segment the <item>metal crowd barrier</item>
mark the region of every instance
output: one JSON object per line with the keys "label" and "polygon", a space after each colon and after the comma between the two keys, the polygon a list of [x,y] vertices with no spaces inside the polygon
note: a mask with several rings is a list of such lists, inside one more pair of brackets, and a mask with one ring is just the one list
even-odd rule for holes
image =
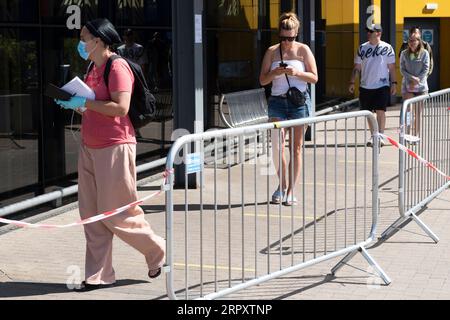
{"label": "metal crowd barrier", "polygon": [[[356,112],[222,130],[184,136],[175,142],[168,156],[166,168],[170,173],[166,191],[166,229],[167,251],[165,271],[169,299],[216,299],[339,256],[345,256],[332,270],[333,275],[359,251],[387,285],[391,280],[370,256],[366,249],[376,238],[379,205],[378,198],[378,166],[379,148],[377,142],[371,149],[364,146],[368,136],[367,119],[377,131],[377,121],[369,111]],[[300,180],[293,190],[299,201],[297,206],[288,207],[281,204],[271,204],[271,195],[280,183],[271,159],[281,155],[271,152],[271,139],[257,140],[260,134],[272,135],[272,140],[288,132],[296,139],[294,128],[306,125],[313,125],[314,142],[307,146],[303,143],[301,155],[302,162]],[[198,174],[199,189],[190,191],[187,185],[182,190],[174,190],[174,178],[173,169],[176,164],[185,166],[185,182],[190,174]],[[224,142],[227,147],[225,152],[217,146]],[[284,151],[293,153],[294,149],[292,144]],[[240,142],[237,148],[232,148],[236,139]],[[260,149],[266,149],[264,155]]]}
{"label": "metal crowd barrier", "polygon": [[[425,159],[429,161],[446,174],[450,174],[450,88],[432,93],[428,95],[420,96],[404,101],[400,117],[400,143],[406,146]],[[399,164],[399,205],[400,217],[382,234],[382,238],[387,238],[394,232],[402,227],[408,220],[412,219],[437,243],[439,239],[428,226],[416,215],[423,211],[429,203],[447,189],[450,185],[450,181],[435,171],[431,170],[415,159],[400,151]],[[420,141],[416,141],[415,137],[419,137]]]}

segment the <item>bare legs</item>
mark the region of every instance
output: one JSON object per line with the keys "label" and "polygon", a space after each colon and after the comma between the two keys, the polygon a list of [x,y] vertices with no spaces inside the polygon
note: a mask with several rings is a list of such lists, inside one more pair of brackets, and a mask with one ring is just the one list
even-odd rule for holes
{"label": "bare legs", "polygon": [[[384,133],[385,129],[386,121],[386,115],[384,110],[376,110],[377,119],[378,127],[380,133]],[[373,135],[373,129],[370,121],[368,121],[369,129],[370,127],[370,131]]]}
{"label": "bare legs", "polygon": [[[412,114],[414,121],[414,123],[408,125],[407,130],[408,133],[414,136],[420,137],[421,121],[421,115],[423,107],[423,103],[421,102],[415,102],[417,103],[413,103],[410,110],[407,111]],[[404,93],[403,96],[403,100],[411,99],[411,98],[415,97],[414,94],[410,93]]]}
{"label": "bare legs", "polygon": [[[290,195],[297,184],[299,180],[301,171],[302,159],[301,154],[304,137],[304,126],[299,126],[297,127],[284,129],[280,129],[281,133],[281,144],[279,138],[280,134],[279,130],[272,130],[272,142],[273,158],[277,174],[281,182],[282,191],[287,190],[287,194]],[[286,168],[288,165],[286,160],[285,143],[287,133],[290,137],[290,143],[294,145],[289,147],[290,151],[292,146],[293,154],[290,155],[289,170],[288,168],[289,176],[288,180],[286,180]],[[280,153],[280,145],[281,147],[281,174],[280,171],[280,165],[279,161]],[[281,121],[278,119],[271,119],[271,122]],[[293,173],[291,162],[293,161]]]}

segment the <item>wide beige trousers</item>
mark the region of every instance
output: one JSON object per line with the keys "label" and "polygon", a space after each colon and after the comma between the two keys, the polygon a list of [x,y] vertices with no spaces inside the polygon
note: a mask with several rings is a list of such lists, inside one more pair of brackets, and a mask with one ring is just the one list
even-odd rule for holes
{"label": "wide beige trousers", "polygon": [[[81,218],[85,219],[93,216],[128,204],[137,200],[136,171],[135,159],[136,155],[136,146],[131,144],[123,144],[101,149],[91,149],[81,144],[80,148],[78,165],[79,181],[79,207]],[[115,235],[144,255],[148,266],[149,270],[155,270],[163,266],[165,255],[165,240],[156,234],[145,219],[143,210],[137,206],[125,212],[105,220],[84,226],[86,244],[85,279],[88,284],[110,284],[115,282],[115,274],[112,264],[112,252],[113,236]]]}

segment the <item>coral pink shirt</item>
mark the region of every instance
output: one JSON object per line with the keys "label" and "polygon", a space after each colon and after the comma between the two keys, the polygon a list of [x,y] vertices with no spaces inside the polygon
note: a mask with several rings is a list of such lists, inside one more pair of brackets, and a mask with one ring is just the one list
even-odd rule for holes
{"label": "coral pink shirt", "polygon": [[[124,117],[111,117],[88,109],[84,113],[82,119],[82,141],[87,147],[97,149],[106,148],[114,145],[123,144],[137,144],[134,129],[128,115]],[[104,79],[104,74],[106,63],[102,66],[97,68],[95,65],[84,81],[95,93],[97,101],[111,101],[111,92],[132,92],[134,83],[134,76],[128,64],[122,59],[117,59],[112,62],[109,78],[109,88],[107,88]]]}

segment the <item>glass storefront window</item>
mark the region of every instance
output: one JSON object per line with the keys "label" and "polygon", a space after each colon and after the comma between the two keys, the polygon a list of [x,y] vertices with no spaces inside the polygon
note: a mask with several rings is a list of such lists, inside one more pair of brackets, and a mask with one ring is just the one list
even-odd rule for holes
{"label": "glass storefront window", "polygon": [[34,0],[33,1],[27,0],[0,0],[0,22],[4,22],[37,23],[39,20],[38,1]]}
{"label": "glass storefront window", "polygon": [[172,20],[171,1],[163,0],[120,0],[116,2],[117,23],[118,25],[133,26],[154,26],[171,28]]}
{"label": "glass storefront window", "polygon": [[50,83],[60,86],[76,76],[82,78],[87,70],[88,63],[80,58],[77,51],[80,29],[69,30],[67,23],[73,12],[67,12],[70,6],[77,6],[80,10],[80,22],[82,26],[89,20],[105,16],[114,24],[121,35],[129,28],[133,29],[135,36],[135,42],[141,44],[143,49],[142,65],[149,84],[161,106],[167,109],[156,121],[138,131],[138,158],[148,162],[150,157],[158,160],[171,143],[163,144],[161,140],[169,141],[173,127],[172,114],[172,23],[171,1],[161,0],[0,0],[0,94],[0,177],[0,200],[12,198],[30,192],[38,193],[53,185],[66,185],[76,178],[78,151],[80,139],[81,116],[58,107],[51,98],[43,96],[44,89]]}
{"label": "glass storefront window", "polygon": [[38,156],[39,106],[40,96],[38,64],[38,45],[39,34],[34,29],[28,28],[17,29],[13,28],[0,28],[0,153],[0,193],[17,189],[26,186],[38,183]]}
{"label": "glass storefront window", "polygon": [[40,10],[41,22],[47,24],[55,24],[66,25],[66,21],[70,14],[67,11],[69,7],[74,5],[80,7],[81,17],[81,21],[84,22],[93,19],[97,16],[97,12],[99,12],[101,8],[99,8],[104,0],[40,0]]}
{"label": "glass storefront window", "polygon": [[258,1],[254,0],[215,0],[213,1],[205,1],[205,11],[207,12],[206,19],[206,24],[207,28],[227,28],[250,29],[258,29]]}

